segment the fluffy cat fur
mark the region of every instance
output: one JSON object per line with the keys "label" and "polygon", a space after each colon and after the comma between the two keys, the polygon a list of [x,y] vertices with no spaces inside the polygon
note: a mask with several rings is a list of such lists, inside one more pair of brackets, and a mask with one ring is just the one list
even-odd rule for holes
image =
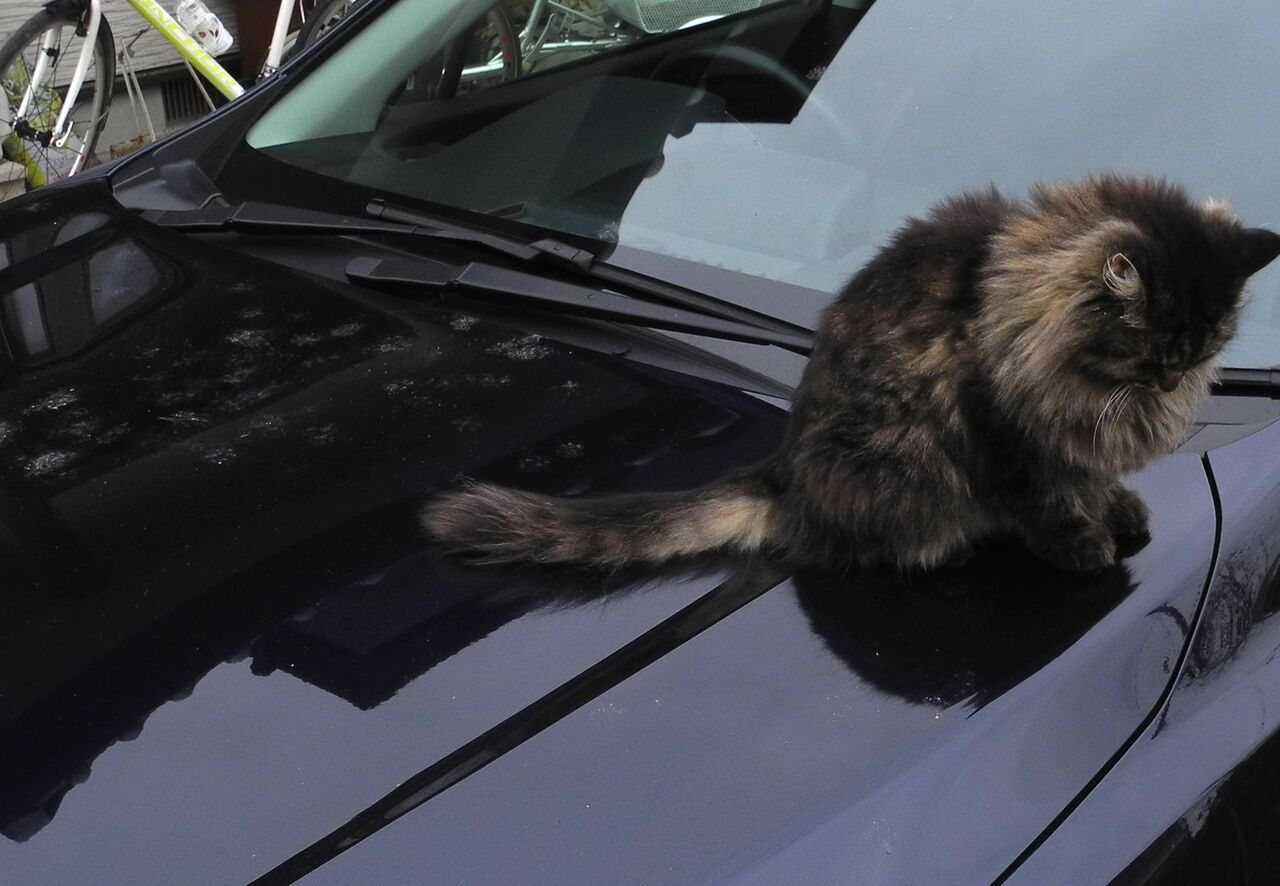
{"label": "fluffy cat fur", "polygon": [[1217,357],[1235,330],[1245,280],[1280,254],[1280,235],[1239,224],[1221,202],[1195,202],[1179,187],[1161,180],[1110,175],[1033,187],[1028,202],[1013,201],[992,190],[945,199],[925,219],[910,219],[848,284],[822,318],[780,450],[765,462],[688,492],[562,499],[477,483],[435,497],[421,511],[428,534],[453,549],[475,552],[488,561],[532,561],[609,567],[662,562],[711,549],[774,550],[800,562],[831,566],[877,562],[925,568],[962,558],[983,537],[1012,533],[1043,559],[1074,571],[1102,570],[1147,542],[1147,509],[1117,477],[1175,449],[1210,387]]}

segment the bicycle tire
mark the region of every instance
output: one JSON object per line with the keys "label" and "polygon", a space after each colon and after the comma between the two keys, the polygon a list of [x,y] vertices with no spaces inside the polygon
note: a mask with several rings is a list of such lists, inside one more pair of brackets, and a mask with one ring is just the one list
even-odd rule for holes
{"label": "bicycle tire", "polygon": [[345,17],[360,0],[322,0],[313,7],[311,14],[307,16],[300,29],[293,48],[295,54],[323,35],[335,23]]}
{"label": "bicycle tire", "polygon": [[[114,38],[106,17],[101,17],[95,42],[91,75],[86,77],[78,98],[77,107],[88,106],[89,116],[84,125],[71,130],[81,143],[79,151],[86,158],[75,171],[93,163],[98,139],[105,125],[110,108],[115,76],[115,51]],[[36,13],[11,34],[0,49],[0,89],[4,89],[10,104],[10,128],[18,123],[16,115],[25,85],[20,88],[22,64],[30,71],[30,62],[39,48],[41,36],[53,28],[78,28],[80,16],[51,11],[47,8]],[[68,176],[63,172],[65,156],[34,138],[13,131],[2,139],[5,156],[26,167],[28,190]],[[52,97],[45,99],[50,104],[39,106],[35,114],[27,113],[25,122],[36,120],[52,128],[66,90],[50,87],[41,91],[58,97],[56,107]],[[59,65],[63,57],[70,58],[72,71],[79,53],[78,47],[75,53],[59,53],[48,82],[56,84]],[[81,115],[73,108],[72,120]]]}
{"label": "bicycle tire", "polygon": [[440,56],[439,73],[428,79],[432,96],[442,98],[456,96],[462,88],[473,89],[475,84],[465,82],[464,72],[477,69],[472,64],[483,64],[485,58],[491,55],[496,47],[502,61],[502,73],[494,79],[498,82],[507,82],[520,76],[522,72],[519,33],[508,11],[500,1],[490,7],[482,21],[478,20],[471,30],[452,42]]}

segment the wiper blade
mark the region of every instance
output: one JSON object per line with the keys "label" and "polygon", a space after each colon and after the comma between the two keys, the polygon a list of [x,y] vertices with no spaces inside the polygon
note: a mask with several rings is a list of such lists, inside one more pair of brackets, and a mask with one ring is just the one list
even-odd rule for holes
{"label": "wiper blade", "polygon": [[472,297],[498,296],[502,304],[516,304],[525,309],[545,310],[651,328],[705,335],[717,338],[779,347],[801,354],[808,354],[812,346],[811,335],[762,329],[756,326],[708,316],[702,313],[638,300],[595,288],[565,283],[525,271],[476,262],[459,265],[422,259],[358,257],[347,264],[346,273],[348,280],[392,292],[454,291]]}
{"label": "wiper blade", "polygon": [[1225,368],[1218,371],[1218,377],[1213,386],[1215,393],[1280,397],[1280,369],[1253,369]]}

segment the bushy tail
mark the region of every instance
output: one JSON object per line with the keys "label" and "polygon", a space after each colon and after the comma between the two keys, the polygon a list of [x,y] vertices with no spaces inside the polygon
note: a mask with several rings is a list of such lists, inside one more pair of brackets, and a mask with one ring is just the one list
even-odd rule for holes
{"label": "bushy tail", "polygon": [[591,499],[562,499],[477,482],[433,498],[422,508],[421,521],[430,535],[453,550],[478,553],[485,562],[571,563],[614,568],[630,565],[651,565],[716,549],[728,549],[748,552],[779,544],[783,522],[777,498],[758,478],[741,475],[686,492],[618,495]]}

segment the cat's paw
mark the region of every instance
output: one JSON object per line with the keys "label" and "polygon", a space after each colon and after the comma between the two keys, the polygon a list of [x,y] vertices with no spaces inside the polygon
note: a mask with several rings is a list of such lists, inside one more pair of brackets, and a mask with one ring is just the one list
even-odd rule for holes
{"label": "cat's paw", "polygon": [[1090,531],[1060,536],[1052,540],[1044,539],[1037,540],[1033,551],[1041,558],[1065,570],[1084,573],[1096,573],[1111,567],[1117,562],[1117,544],[1110,534],[1099,527],[1097,531]]}
{"label": "cat's paw", "polygon": [[1149,528],[1150,514],[1148,508],[1137,494],[1124,487],[1117,487],[1113,493],[1107,514],[1106,521],[1115,541],[1116,555],[1122,558],[1131,557],[1145,547],[1152,540]]}

